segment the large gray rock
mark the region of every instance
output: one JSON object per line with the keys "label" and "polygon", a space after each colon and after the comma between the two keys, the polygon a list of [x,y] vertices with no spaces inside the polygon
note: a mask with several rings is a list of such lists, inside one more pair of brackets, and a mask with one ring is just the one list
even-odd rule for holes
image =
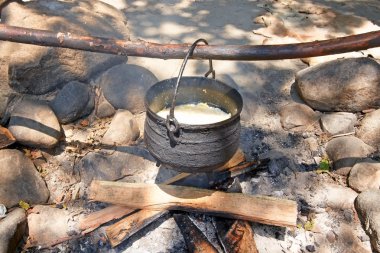
{"label": "large gray rock", "polygon": [[[72,81],[63,87],[63,88],[51,102],[50,105],[56,115],[58,119],[61,123],[67,123],[72,122],[84,116],[88,111],[93,109],[94,105],[94,101],[91,101],[91,91],[90,87],[82,83],[76,81]],[[89,109],[87,108],[90,101]]]}
{"label": "large gray rock", "polygon": [[315,112],[308,106],[303,104],[295,103],[291,103],[281,108],[280,113],[280,120],[283,128],[286,130],[294,129],[294,128],[303,126],[308,127],[310,127],[318,121],[319,117],[319,113]]}
{"label": "large gray rock", "polygon": [[157,167],[149,153],[145,150],[141,150],[136,147],[126,147],[120,151],[115,151],[110,154],[90,153],[83,157],[80,163],[80,171],[81,179],[86,185],[91,183],[92,180],[107,180],[114,181],[123,178],[128,175],[136,174],[142,171]]}
{"label": "large gray rock", "polygon": [[296,87],[300,95],[305,102],[315,110],[326,111],[341,111],[356,112],[371,108],[380,106],[380,65],[374,60],[370,58],[352,58],[350,59],[340,59],[316,65],[302,70],[296,74]]}
{"label": "large gray rock", "polygon": [[4,149],[0,151],[0,172],[2,176],[0,178],[0,203],[4,204],[7,207],[11,207],[17,205],[21,199],[22,200],[30,204],[44,203],[48,200],[49,192],[44,182],[35,168],[33,162],[20,152],[21,151],[6,149]]}
{"label": "large gray rock", "polygon": [[379,189],[375,190],[371,190],[365,191],[359,194],[355,202],[355,207],[364,228],[364,229],[369,236],[372,247],[375,252],[380,252],[380,194],[380,190]]}
{"label": "large gray rock", "polygon": [[356,164],[355,164],[351,170],[348,180],[349,186],[356,191],[360,192],[371,189],[380,189],[380,163],[370,159]]}
{"label": "large gray rock", "polygon": [[16,252],[16,249],[25,232],[26,228],[26,218],[25,211],[20,208],[16,208],[8,214],[6,218],[0,220],[0,253],[12,252]]}
{"label": "large gray rock", "polygon": [[332,135],[342,134],[347,133],[353,132],[355,130],[354,127],[357,121],[357,118],[355,114],[346,112],[339,112],[335,113],[323,114],[321,117],[321,121],[322,129],[326,132]]}
{"label": "large gray rock", "polygon": [[[118,64],[126,61],[126,57],[96,53],[61,48],[45,47],[5,42],[1,42],[0,47],[0,56],[10,56],[9,67],[10,86],[21,93],[43,94],[74,80],[85,82],[91,79],[98,73]],[[21,27],[48,30],[56,32],[68,32],[78,35],[89,35],[122,39],[129,39],[126,19],[123,13],[104,3],[94,0],[55,1],[47,0],[33,1],[21,4],[13,2],[9,4],[2,10],[1,17],[2,23]]]}
{"label": "large gray rock", "polygon": [[129,144],[137,139],[140,135],[140,131],[137,123],[133,116],[129,111],[125,110],[118,110],[113,118],[109,127],[107,131],[103,137],[101,142],[104,144],[113,145],[125,145]]}
{"label": "large gray rock", "polygon": [[13,135],[15,137],[16,141],[24,145],[39,148],[50,148],[56,145],[62,135],[60,125],[57,118],[51,108],[43,101],[37,101],[29,99],[25,99],[17,105],[11,115],[9,126],[9,130]]}
{"label": "large gray rock", "polygon": [[358,138],[351,136],[343,136],[345,137],[340,137],[333,139],[327,143],[326,150],[328,156],[333,162],[334,168],[338,174],[347,175],[353,166],[367,156],[375,151],[374,148],[366,144]]}
{"label": "large gray rock", "polygon": [[365,115],[357,132],[357,136],[366,143],[375,147],[380,147],[380,110],[377,110],[372,112]]}
{"label": "large gray rock", "polygon": [[105,97],[115,109],[124,109],[128,110],[134,114],[145,111],[144,100],[145,94],[149,87],[158,81],[154,74],[142,67],[135,65],[121,64],[114,67],[103,73],[96,82],[102,89]]}

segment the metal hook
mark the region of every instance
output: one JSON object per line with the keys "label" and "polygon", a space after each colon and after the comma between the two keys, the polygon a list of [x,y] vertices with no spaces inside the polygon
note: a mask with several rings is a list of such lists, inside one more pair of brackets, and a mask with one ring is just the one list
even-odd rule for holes
{"label": "metal hook", "polygon": [[[176,102],[176,99],[180,82],[181,79],[186,65],[189,57],[193,54],[195,48],[199,42],[202,42],[208,45],[208,42],[204,39],[200,39],[196,40],[191,46],[188,52],[185,57],[180,69],[180,71],[176,82],[172,103],[169,114],[167,117],[166,122],[166,126],[168,133],[168,135],[172,145],[175,145],[177,142],[175,138],[175,134],[178,134],[180,127],[178,121],[175,119],[174,114],[174,110]],[[209,70],[205,75],[206,78],[209,74],[212,74],[212,78],[215,79],[215,71],[213,68],[212,61],[213,60],[209,59]]]}

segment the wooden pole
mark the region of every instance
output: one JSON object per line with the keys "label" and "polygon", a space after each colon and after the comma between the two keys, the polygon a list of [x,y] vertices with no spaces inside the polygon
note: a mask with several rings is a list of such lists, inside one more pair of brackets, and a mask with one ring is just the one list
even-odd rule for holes
{"label": "wooden pole", "polygon": [[[66,33],[24,28],[0,24],[0,40],[44,46],[68,48],[87,51],[128,56],[168,59],[183,59],[188,51],[190,46],[189,44],[160,44],[142,41],[127,41],[117,39],[75,35],[70,33]],[[244,60],[248,61],[259,60],[271,60],[286,59],[303,58],[335,54],[368,49],[380,46],[380,31],[375,31],[366,33],[333,39],[303,43],[275,45],[221,45],[197,46],[192,57],[199,59],[234,60]]]}

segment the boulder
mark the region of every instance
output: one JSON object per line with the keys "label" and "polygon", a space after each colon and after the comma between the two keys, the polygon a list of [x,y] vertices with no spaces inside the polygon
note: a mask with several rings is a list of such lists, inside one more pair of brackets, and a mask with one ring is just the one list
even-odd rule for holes
{"label": "boulder", "polygon": [[33,162],[18,150],[2,149],[4,150],[0,150],[0,160],[2,161],[0,164],[0,172],[2,176],[0,178],[0,203],[4,204],[7,207],[11,207],[17,205],[21,199],[22,200],[30,204],[46,203],[49,196],[49,192],[44,182],[35,168]]}
{"label": "boulder", "polygon": [[62,134],[61,131],[60,125],[56,116],[50,107],[45,102],[29,99],[25,99],[18,103],[11,114],[9,125],[9,130],[13,135],[15,137],[16,141],[24,145],[39,148],[52,148],[57,144]]}
{"label": "boulder", "polygon": [[[55,98],[51,101],[50,105],[53,110],[58,118],[59,122],[64,123],[69,123],[74,121],[84,116],[88,111],[93,109],[94,105],[94,101],[91,103],[91,91],[90,87],[85,84],[76,81],[72,81],[63,87],[58,93]],[[91,108],[87,108],[88,105]]]}
{"label": "boulder", "polygon": [[357,118],[355,114],[346,112],[336,112],[338,113],[333,113],[323,114],[321,117],[321,123],[323,131],[327,132],[331,135],[335,135],[347,133],[354,132],[354,127],[357,121]]}
{"label": "boulder", "polygon": [[357,132],[357,136],[366,143],[375,147],[380,147],[380,109],[375,111],[374,111],[365,115],[365,116],[362,120]]}
{"label": "boulder", "polygon": [[374,148],[366,144],[358,138],[351,136],[345,136],[341,137],[335,138],[328,142],[326,147],[326,151],[328,156],[333,162],[334,168],[338,174],[344,175],[348,175],[349,172],[353,166],[364,158],[375,151]]}
{"label": "boulder", "polygon": [[[61,48],[47,47],[6,42],[1,42],[0,47],[0,53],[2,57],[9,57],[9,81],[12,88],[21,93],[42,94],[56,89],[73,80],[87,82],[99,73],[113,66],[126,61],[126,57]],[[123,13],[109,5],[95,0],[76,0],[72,1],[42,0],[40,1],[30,1],[22,3],[13,2],[4,7],[1,14],[1,20],[4,24],[28,28],[47,30],[58,32],[69,32],[76,35],[88,35],[129,40],[127,21]]]}
{"label": "boulder", "polygon": [[115,109],[124,109],[128,110],[133,114],[145,111],[144,100],[145,94],[149,87],[150,87],[159,80],[148,70],[140,66],[127,64],[121,64],[112,68],[105,72],[96,80],[96,84],[102,88],[105,97]]}
{"label": "boulder", "polygon": [[380,252],[380,193],[380,189],[374,190],[368,190],[363,192],[359,194],[355,202],[355,207],[364,229],[370,238],[370,240],[372,247],[375,252]]}
{"label": "boulder", "polygon": [[125,145],[129,144],[137,139],[140,135],[140,131],[137,123],[133,116],[129,111],[125,110],[118,110],[112,120],[110,125],[108,129],[103,137],[101,142],[104,144],[113,145]]}
{"label": "boulder", "polygon": [[9,252],[16,252],[16,249],[26,230],[26,218],[25,211],[20,208],[16,208],[8,214],[6,218],[0,220],[0,252],[4,253]]}
{"label": "boulder", "polygon": [[355,164],[351,170],[348,180],[349,186],[356,191],[361,192],[370,189],[380,189],[380,163],[370,159],[356,164]]}
{"label": "boulder", "polygon": [[304,101],[315,110],[324,111],[339,111],[356,112],[371,108],[376,108],[380,107],[380,65],[374,60],[370,58],[350,58],[346,59],[339,59],[313,66],[300,71],[296,75],[296,88],[299,94]]}
{"label": "boulder", "polygon": [[280,115],[280,119],[282,126],[285,130],[289,130],[297,127],[304,126],[306,127],[311,126],[317,121],[319,117],[319,113],[314,112],[310,107],[304,104],[296,103],[291,103],[281,108]]}

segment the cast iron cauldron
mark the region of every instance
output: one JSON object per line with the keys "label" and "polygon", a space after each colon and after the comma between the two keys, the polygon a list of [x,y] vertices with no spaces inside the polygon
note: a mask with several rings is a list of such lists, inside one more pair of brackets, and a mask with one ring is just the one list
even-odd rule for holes
{"label": "cast iron cauldron", "polygon": [[[210,70],[206,73],[205,77],[181,77],[188,58],[192,53],[197,44],[201,41],[207,44],[205,40],[199,38],[191,47],[182,64],[178,78],[168,79],[154,84],[147,92],[145,98],[145,104],[147,111],[145,123],[144,139],[148,149],[158,162],[167,167],[178,171],[194,173],[201,172],[209,172],[222,165],[228,161],[234,154],[238,148],[239,144],[240,130],[240,115],[243,103],[242,98],[238,91],[221,82],[214,79],[205,78],[211,73],[215,76],[211,60],[209,60],[210,66]],[[194,103],[198,103],[202,102],[219,108],[226,112],[231,113],[231,118],[216,123],[204,125],[191,125],[178,123],[174,116],[174,111],[175,105]],[[159,116],[156,113],[170,106],[170,113],[166,119]]]}

